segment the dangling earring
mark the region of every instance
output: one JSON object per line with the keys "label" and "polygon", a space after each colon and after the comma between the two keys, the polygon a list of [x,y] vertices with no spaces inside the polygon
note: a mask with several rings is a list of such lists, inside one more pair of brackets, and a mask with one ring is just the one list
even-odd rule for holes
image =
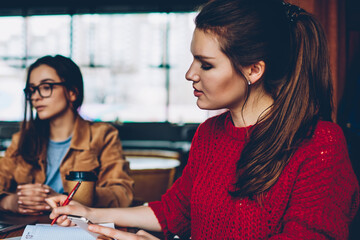
{"label": "dangling earring", "polygon": [[251,84],[250,80],[246,80],[248,81],[248,85],[250,86]]}

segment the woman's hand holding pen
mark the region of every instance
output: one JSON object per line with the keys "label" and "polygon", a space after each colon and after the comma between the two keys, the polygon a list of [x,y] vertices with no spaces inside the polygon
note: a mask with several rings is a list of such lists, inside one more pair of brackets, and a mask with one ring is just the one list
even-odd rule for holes
{"label": "woman's hand holding pen", "polygon": [[[74,225],[68,218],[67,220],[67,215],[75,215],[84,217],[88,219],[93,223],[100,222],[104,222],[104,219],[100,219],[105,214],[99,209],[91,208],[83,205],[73,200],[71,200],[67,206],[61,206],[64,202],[68,196],[60,195],[62,196],[56,196],[46,199],[46,201],[53,209],[49,217],[53,219],[57,218],[57,224],[61,226],[67,226]],[[99,233],[101,236],[97,239],[109,239],[104,237],[109,237],[113,239],[141,240],[157,240],[159,239],[150,234],[142,230],[138,231],[136,234],[127,232],[98,225],[94,224],[90,224],[88,229],[92,232]]]}
{"label": "woman's hand holding pen", "polygon": [[68,218],[67,220],[67,215],[74,215],[86,217],[88,219],[93,222],[96,222],[94,218],[93,220],[91,216],[92,209],[77,202],[73,200],[70,201],[68,205],[64,206],[62,206],[65,201],[66,201],[67,197],[68,196],[63,195],[59,195],[57,196],[51,197],[44,200],[50,205],[50,207],[53,209],[50,215],[50,219],[54,219],[58,217],[57,221],[56,221],[58,225],[65,226],[71,226],[71,222]]}

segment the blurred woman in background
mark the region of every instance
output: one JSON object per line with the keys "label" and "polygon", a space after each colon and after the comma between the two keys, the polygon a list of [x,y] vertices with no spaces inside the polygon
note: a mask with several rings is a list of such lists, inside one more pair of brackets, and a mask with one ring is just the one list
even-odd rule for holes
{"label": "blurred woman in background", "polygon": [[[29,67],[24,91],[26,99],[24,121],[20,132],[13,135],[12,142],[6,151],[5,156],[0,162],[0,209],[25,214],[38,214],[50,209],[44,199],[50,196],[56,195],[71,191],[68,186],[65,177],[70,171],[91,171],[95,173],[98,179],[96,183],[94,206],[103,207],[125,207],[130,205],[133,197],[133,182],[127,174],[128,166],[122,155],[122,149],[117,129],[106,123],[92,123],[81,118],[78,111],[83,101],[83,79],[79,67],[70,59],[59,55],[54,56],[45,56],[37,60]],[[33,109],[37,113],[34,119]]]}

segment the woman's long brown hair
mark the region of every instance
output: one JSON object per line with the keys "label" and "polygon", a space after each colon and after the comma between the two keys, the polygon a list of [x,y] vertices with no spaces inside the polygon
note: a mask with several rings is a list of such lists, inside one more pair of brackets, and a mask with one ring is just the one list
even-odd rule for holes
{"label": "woman's long brown hair", "polygon": [[329,64],[326,38],[320,24],[312,15],[292,5],[285,4],[278,0],[213,0],[202,7],[195,21],[197,28],[215,34],[219,40],[221,49],[230,59],[235,69],[241,73],[241,66],[248,66],[261,60],[265,62],[266,68],[264,75],[260,81],[266,92],[272,96],[274,102],[269,111],[260,117],[252,129],[237,165],[237,177],[235,185],[236,190],[230,193],[233,197],[260,196],[274,185],[291,157],[300,145],[307,139],[311,137],[319,119],[331,121],[332,105],[332,83]]}
{"label": "woman's long brown hair", "polygon": [[[39,158],[46,148],[49,138],[49,121],[39,119],[37,115],[34,119],[33,112],[33,107],[30,99],[25,98],[25,103],[24,120],[22,123],[19,143],[18,146],[18,152],[26,162],[32,165],[35,169],[39,168]],[[81,72],[78,66],[70,59],[60,55],[55,56],[45,56],[37,60],[29,66],[26,83],[26,87],[28,87],[31,73],[34,69],[42,65],[46,65],[53,68],[64,83],[67,90],[76,93],[77,98],[72,104],[75,115],[83,102],[83,80]],[[30,117],[26,117],[28,113]]]}

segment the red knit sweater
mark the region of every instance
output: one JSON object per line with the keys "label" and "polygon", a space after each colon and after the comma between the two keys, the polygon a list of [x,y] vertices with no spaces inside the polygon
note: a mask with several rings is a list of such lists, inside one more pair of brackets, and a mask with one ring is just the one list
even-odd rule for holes
{"label": "red knit sweater", "polygon": [[191,237],[192,240],[203,239],[314,239],[347,239],[348,233],[348,227],[357,210],[359,203],[359,186],[348,156],[345,138],[340,127],[333,123],[320,121],[311,140],[298,149],[285,168],[274,186],[268,191],[261,207],[256,201],[245,198],[232,198],[228,192],[235,180],[235,165],[244,146],[244,140],[247,129],[234,127],[228,112],[219,116],[209,119],[200,125],[193,139],[188,162],[181,176],[159,202],[153,202],[149,204],[158,219],[161,226],[166,235],[175,234],[185,238]]}

